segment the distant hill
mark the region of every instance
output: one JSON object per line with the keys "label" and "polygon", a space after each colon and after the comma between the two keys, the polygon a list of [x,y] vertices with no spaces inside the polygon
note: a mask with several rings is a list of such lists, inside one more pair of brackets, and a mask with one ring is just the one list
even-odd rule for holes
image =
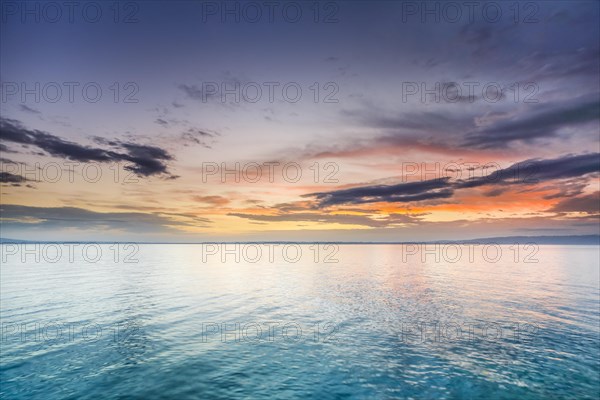
{"label": "distant hill", "polygon": [[12,244],[21,243],[34,243],[29,241],[23,240],[13,239],[5,238],[0,238],[0,243],[8,243]]}
{"label": "distant hill", "polygon": [[561,245],[600,245],[600,235],[573,235],[571,236],[519,236],[497,237],[474,239],[470,240],[450,241],[450,243],[479,243],[484,244],[489,243],[502,244],[525,243],[531,242],[536,244]]}

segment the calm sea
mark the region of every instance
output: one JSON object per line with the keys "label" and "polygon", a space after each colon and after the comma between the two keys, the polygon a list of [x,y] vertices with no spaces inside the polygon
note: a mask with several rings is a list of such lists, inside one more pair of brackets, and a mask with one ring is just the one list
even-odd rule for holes
{"label": "calm sea", "polygon": [[4,399],[281,399],[597,399],[600,392],[600,255],[598,246],[490,246],[338,245],[80,245],[66,244],[22,246],[3,244],[0,281],[1,325],[0,397]]}

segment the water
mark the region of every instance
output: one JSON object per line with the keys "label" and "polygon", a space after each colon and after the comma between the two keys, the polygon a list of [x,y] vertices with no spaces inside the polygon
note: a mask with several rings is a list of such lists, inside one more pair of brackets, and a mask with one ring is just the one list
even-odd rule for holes
{"label": "water", "polygon": [[199,245],[139,245],[139,249],[97,246],[103,253],[99,260],[76,249],[71,255],[51,256],[52,250],[38,248],[39,263],[23,250],[4,244],[1,283],[2,352],[0,397],[4,399],[99,399],[128,398],[151,399],[315,398],[322,399],[360,398],[379,399],[408,398],[423,399],[575,399],[598,398],[600,387],[599,246],[541,246],[537,249],[499,247],[503,255],[494,262],[496,248],[464,254],[454,263],[455,255],[436,248],[433,254],[399,245],[346,245],[317,251],[308,245],[287,248],[287,255],[277,248],[268,255],[245,250],[233,254]]}

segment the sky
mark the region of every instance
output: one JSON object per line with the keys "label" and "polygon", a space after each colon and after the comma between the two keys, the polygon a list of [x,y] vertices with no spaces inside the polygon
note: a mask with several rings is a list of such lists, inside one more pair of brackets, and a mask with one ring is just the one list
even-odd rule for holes
{"label": "sky", "polygon": [[417,241],[509,236],[600,234],[600,141],[600,2],[594,1],[487,2],[385,1],[208,2],[191,1],[74,2],[1,2],[0,69],[1,237],[10,239],[192,242],[209,241]]}

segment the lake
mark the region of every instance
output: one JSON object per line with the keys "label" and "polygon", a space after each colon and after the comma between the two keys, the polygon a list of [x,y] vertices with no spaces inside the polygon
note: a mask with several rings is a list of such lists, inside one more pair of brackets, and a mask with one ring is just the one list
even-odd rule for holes
{"label": "lake", "polygon": [[411,399],[597,399],[600,392],[600,246],[504,245],[415,245],[359,244],[348,245],[300,244],[63,244],[2,245],[1,287],[1,397],[7,399],[108,399],[127,398],[218,399],[267,398],[290,399]]}

